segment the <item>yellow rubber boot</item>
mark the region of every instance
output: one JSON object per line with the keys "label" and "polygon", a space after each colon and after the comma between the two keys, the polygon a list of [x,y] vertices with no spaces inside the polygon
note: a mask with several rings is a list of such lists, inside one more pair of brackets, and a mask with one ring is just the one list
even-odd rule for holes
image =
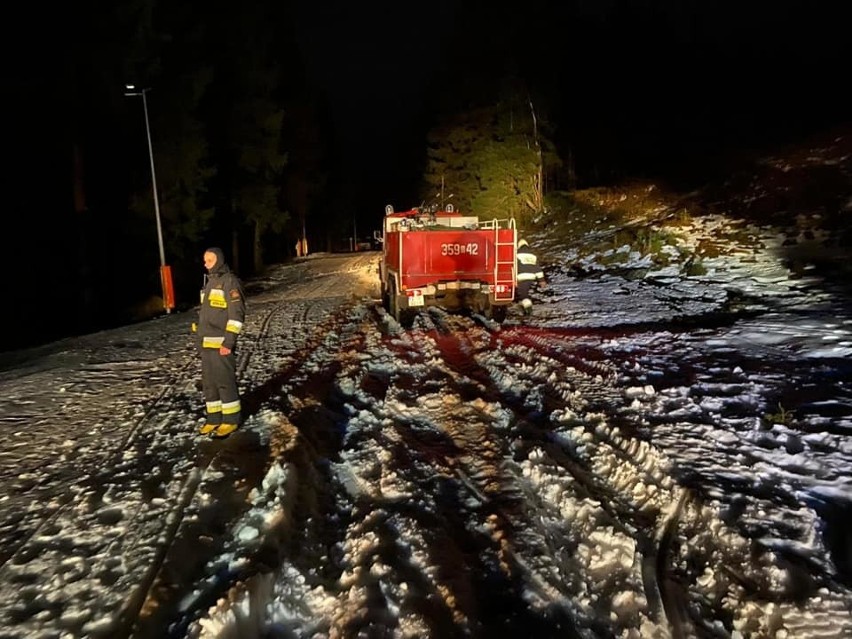
{"label": "yellow rubber boot", "polygon": [[208,435],[214,431],[219,425],[207,422],[199,428],[199,434],[204,435]]}
{"label": "yellow rubber boot", "polygon": [[217,438],[223,438],[227,437],[232,433],[238,429],[238,425],[233,423],[223,423],[218,426],[212,433],[212,437]]}

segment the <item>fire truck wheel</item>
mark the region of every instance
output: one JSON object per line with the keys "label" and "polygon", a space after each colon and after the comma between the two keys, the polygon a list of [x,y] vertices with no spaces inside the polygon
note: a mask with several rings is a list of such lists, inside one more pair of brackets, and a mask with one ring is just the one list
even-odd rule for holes
{"label": "fire truck wheel", "polygon": [[385,310],[389,311],[389,297],[386,289],[384,285],[385,284],[381,284],[381,305]]}
{"label": "fire truck wheel", "polygon": [[412,328],[417,315],[416,311],[406,310],[401,310],[400,313],[399,323],[404,329],[408,329]]}
{"label": "fire truck wheel", "polygon": [[398,322],[400,321],[400,311],[398,303],[398,293],[395,279],[391,278],[389,281],[388,300],[387,309],[390,315]]}

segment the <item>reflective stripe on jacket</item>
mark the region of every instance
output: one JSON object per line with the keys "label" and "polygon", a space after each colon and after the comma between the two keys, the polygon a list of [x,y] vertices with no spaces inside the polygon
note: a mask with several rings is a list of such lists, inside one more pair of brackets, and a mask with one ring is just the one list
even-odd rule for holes
{"label": "reflective stripe on jacket", "polygon": [[544,280],[544,275],[543,270],[538,266],[536,255],[532,252],[528,246],[522,246],[517,249],[517,282],[540,280]]}
{"label": "reflective stripe on jacket", "polygon": [[235,347],[237,335],[241,332],[245,316],[245,303],[242,285],[238,277],[229,270],[220,270],[210,274],[201,295],[201,304],[198,323],[198,332],[203,348],[219,348],[223,346],[231,349]]}

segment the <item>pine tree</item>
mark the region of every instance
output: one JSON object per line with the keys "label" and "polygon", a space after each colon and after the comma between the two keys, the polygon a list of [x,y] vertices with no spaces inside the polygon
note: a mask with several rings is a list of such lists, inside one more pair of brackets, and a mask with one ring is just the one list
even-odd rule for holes
{"label": "pine tree", "polygon": [[249,264],[242,260],[241,249],[251,246],[251,269],[257,272],[263,269],[264,234],[282,232],[290,217],[282,206],[283,171],[288,159],[282,147],[282,129],[284,114],[280,97],[281,70],[274,57],[280,18],[267,5],[247,5],[236,12],[224,5],[219,7],[212,19],[213,26],[207,43],[215,71],[211,88],[205,102],[205,115],[212,153],[218,172],[211,184],[211,200],[217,211],[217,229],[232,236],[232,261],[235,269],[248,273]]}
{"label": "pine tree", "polygon": [[493,104],[458,112],[445,118],[428,136],[428,157],[424,180],[423,196],[428,200],[442,187],[453,194],[458,207],[484,217],[519,217],[542,210],[544,161],[553,157],[551,144],[544,134],[531,100],[519,82],[510,78],[500,96]]}

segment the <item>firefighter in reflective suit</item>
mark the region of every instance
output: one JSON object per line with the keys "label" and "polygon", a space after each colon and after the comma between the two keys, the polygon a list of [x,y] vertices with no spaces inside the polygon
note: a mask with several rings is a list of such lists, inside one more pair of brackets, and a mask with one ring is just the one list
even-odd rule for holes
{"label": "firefighter in reflective suit", "polygon": [[525,315],[531,315],[533,304],[529,296],[533,283],[538,282],[542,285],[546,285],[545,277],[542,269],[538,264],[536,255],[532,251],[528,243],[524,238],[518,241],[516,254],[517,264],[517,283],[515,300],[520,302]]}
{"label": "firefighter in reflective suit", "polygon": [[245,304],[242,283],[226,264],[222,250],[218,248],[208,248],[203,255],[204,265],[208,272],[201,294],[201,303],[197,327],[202,369],[202,388],[206,406],[206,421],[200,429],[200,434],[218,438],[227,437],[238,428],[241,421],[241,407],[236,378],[236,357],[235,353],[237,338],[242,329],[245,315]]}

